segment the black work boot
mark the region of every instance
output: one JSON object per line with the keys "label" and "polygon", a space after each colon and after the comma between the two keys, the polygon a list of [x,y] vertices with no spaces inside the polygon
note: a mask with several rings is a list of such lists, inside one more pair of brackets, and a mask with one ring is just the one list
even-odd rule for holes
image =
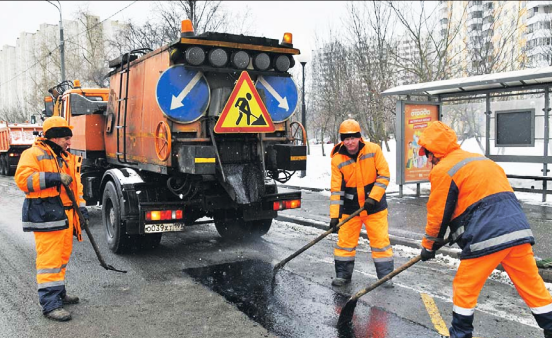
{"label": "black work boot", "polygon": [[64,297],[61,297],[62,301],[62,302],[64,305],[71,304],[75,304],[79,303],[80,300],[79,297],[75,296],[71,296],[66,294]]}
{"label": "black work boot", "polygon": [[64,309],[62,308],[58,308],[44,314],[44,316],[51,320],[63,322],[64,321],[68,321],[72,318],[70,313]]}
{"label": "black work boot", "polygon": [[552,338],[552,330],[544,330],[544,337],[547,338]]}
{"label": "black work boot", "polygon": [[[391,260],[390,261],[380,262],[375,262],[376,272],[378,279],[381,279],[393,271],[394,267],[394,262],[395,261]],[[389,280],[383,283],[382,286],[389,289],[394,288],[394,284],[391,278]]]}
{"label": "black work boot", "polygon": [[354,261],[337,261],[336,259],[335,263],[336,277],[332,282],[332,286],[342,286],[351,282],[352,275],[354,267]]}

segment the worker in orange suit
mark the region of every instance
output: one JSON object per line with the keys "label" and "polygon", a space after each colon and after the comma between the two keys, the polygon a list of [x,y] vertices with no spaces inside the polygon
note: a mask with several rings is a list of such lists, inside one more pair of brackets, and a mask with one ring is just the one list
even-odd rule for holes
{"label": "worker in orange suit", "polygon": [[457,243],[462,250],[458,270],[453,282],[453,311],[452,326],[449,330],[451,338],[472,338],[474,314],[478,296],[485,282],[494,269],[501,263],[514,284],[519,294],[529,307],[539,326],[544,329],[544,337],[552,338],[552,298],[538,272],[531,246],[535,243],[529,224],[502,168],[491,160],[481,155],[467,152],[459,148],[455,132],[443,122],[433,122],[425,130],[418,141],[421,146],[420,155],[425,155],[433,165],[429,178],[431,185],[431,190],[427,207],[427,223],[422,244],[421,256],[423,261],[435,258],[435,253],[445,242],[444,237],[448,227],[450,231],[449,237],[452,243]]}
{"label": "worker in orange suit", "polygon": [[[364,223],[370,243],[372,257],[375,264],[378,280],[394,270],[393,254],[388,232],[388,212],[385,192],[390,180],[390,174],[388,166],[381,149],[377,144],[365,141],[361,138],[361,128],[357,121],[348,119],[341,124],[339,130],[341,142],[334,147],[331,153],[331,166],[330,227],[335,230],[340,220],[345,218],[362,207],[366,208],[360,215],[353,218],[339,228],[338,235],[338,240],[334,249],[334,254],[336,277],[331,284],[335,286],[340,286],[350,283],[352,277],[356,255],[356,250],[361,229]],[[392,281],[384,283],[384,287],[393,287]]]}
{"label": "worker in orange suit", "polygon": [[80,176],[81,158],[66,151],[71,146],[72,128],[62,117],[56,116],[45,120],[43,126],[43,137],[37,138],[32,147],[22,153],[15,175],[15,180],[18,186],[26,194],[22,214],[23,232],[34,232],[36,249],[36,260],[37,278],[39,299],[43,313],[47,318],[58,321],[66,321],[71,319],[71,314],[62,307],[66,304],[74,304],[79,302],[79,297],[67,295],[65,284],[65,275],[72,249],[73,234],[77,237],[78,241],[82,241],[80,224],[69,197],[63,185],[68,185],[75,193],[81,212],[88,223],[88,214],[83,197],[83,189]]}

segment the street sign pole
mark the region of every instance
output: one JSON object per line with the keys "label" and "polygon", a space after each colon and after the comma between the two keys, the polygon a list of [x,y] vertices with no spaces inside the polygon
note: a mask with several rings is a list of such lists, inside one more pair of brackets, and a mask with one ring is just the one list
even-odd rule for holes
{"label": "street sign pole", "polygon": [[[305,69],[306,61],[301,61],[303,62],[300,62],[302,66],[302,124],[306,133],[307,133],[306,117],[305,100]],[[306,175],[306,170],[302,170],[300,174],[300,177],[305,177]],[[310,155],[310,149],[308,149],[308,139],[307,135],[305,135],[305,139],[307,140],[307,145],[308,155]]]}

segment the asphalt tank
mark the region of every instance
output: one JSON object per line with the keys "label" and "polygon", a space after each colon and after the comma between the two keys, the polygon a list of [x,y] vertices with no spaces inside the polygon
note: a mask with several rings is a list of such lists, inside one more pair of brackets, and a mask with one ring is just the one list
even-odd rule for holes
{"label": "asphalt tank", "polygon": [[297,170],[306,170],[306,134],[301,124],[290,120],[298,105],[298,90],[289,72],[299,51],[293,47],[291,34],[286,33],[281,41],[266,38],[210,32],[195,36],[189,20],[182,22],[182,36],[178,41],[155,50],[141,49],[131,51],[110,62],[109,89],[82,89],[78,83],[66,88],[57,87],[63,94],[55,96],[57,107],[52,114],[61,114],[75,127],[71,152],[83,157],[82,181],[84,186],[84,197],[88,205],[100,204],[109,247],[113,252],[122,253],[133,247],[152,248],[158,245],[164,232],[183,231],[186,226],[213,221],[220,235],[234,240],[256,238],[267,233],[279,210],[301,207],[301,192],[278,193],[276,182],[286,182]]}

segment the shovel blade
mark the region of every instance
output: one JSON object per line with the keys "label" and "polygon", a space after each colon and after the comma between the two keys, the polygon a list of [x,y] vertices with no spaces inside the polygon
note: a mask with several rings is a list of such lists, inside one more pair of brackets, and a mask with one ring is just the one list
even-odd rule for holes
{"label": "shovel blade", "polygon": [[353,315],[357,304],[358,298],[350,298],[342,309],[337,324],[338,328],[343,326],[348,325],[352,322]]}

